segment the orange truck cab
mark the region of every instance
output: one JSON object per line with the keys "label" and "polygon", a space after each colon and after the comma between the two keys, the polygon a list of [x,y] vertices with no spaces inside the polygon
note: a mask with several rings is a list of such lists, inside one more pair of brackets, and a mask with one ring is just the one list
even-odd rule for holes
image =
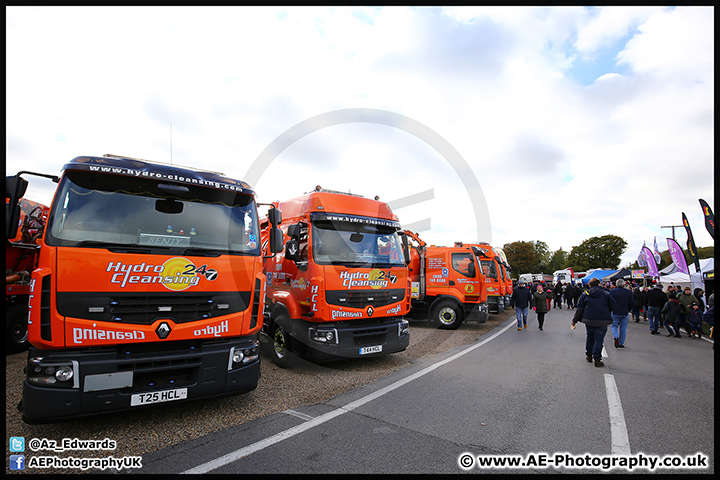
{"label": "orange truck cab", "polygon": [[473,319],[484,324],[488,318],[488,307],[485,286],[485,277],[481,272],[474,250],[468,246],[428,246],[416,233],[406,230],[403,237],[405,244],[412,290],[411,317],[418,320],[425,319],[442,329],[457,329],[465,319]]}
{"label": "orange truck cab", "polygon": [[[151,405],[240,393],[255,389],[260,375],[258,334],[262,326],[265,278],[260,245],[259,221],[254,191],[246,183],[214,173],[108,155],[101,157],[77,157],[65,165],[50,210],[39,253],[38,268],[32,272],[28,333],[30,345],[20,410],[26,423],[43,423],[140,408]],[[21,174],[5,178],[12,218],[28,183]],[[280,220],[276,213],[270,215],[276,223]],[[278,228],[273,248],[278,248]]]}
{"label": "orange truck cab", "polygon": [[503,312],[506,306],[509,306],[511,293],[511,282],[508,268],[504,259],[494,248],[487,243],[481,242],[482,243],[472,244],[476,249],[475,251],[486,280],[486,286],[488,306],[490,314],[498,314]]}
{"label": "orange truck cab", "polygon": [[511,276],[511,268],[507,259],[507,257],[503,249],[494,246],[494,249],[498,255],[497,259],[501,266],[504,277],[504,285],[505,307],[506,308],[510,306],[511,297],[513,292],[513,282]]}
{"label": "orange truck cab", "polygon": [[324,190],[317,186],[315,191],[289,200],[275,203],[283,218],[281,228],[287,240],[284,252],[266,260],[267,286],[267,304],[263,331],[275,363],[283,367],[291,366],[296,355],[318,361],[345,358],[370,357],[403,351],[409,346],[409,322],[404,318],[410,307],[410,292],[406,266],[398,233],[401,224],[386,203],[354,195]]}

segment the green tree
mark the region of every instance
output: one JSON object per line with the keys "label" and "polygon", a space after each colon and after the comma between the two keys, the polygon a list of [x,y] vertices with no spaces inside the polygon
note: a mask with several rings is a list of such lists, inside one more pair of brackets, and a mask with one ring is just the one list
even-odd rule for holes
{"label": "green tree", "polygon": [[568,253],[564,251],[561,246],[561,248],[554,252],[551,257],[549,264],[548,273],[551,273],[555,271],[565,269],[568,265]]}
{"label": "green tree", "polygon": [[548,245],[544,241],[535,240],[530,242],[533,246],[536,256],[536,264],[532,267],[531,273],[552,273],[552,271],[548,272],[550,262],[551,258],[551,252]]}
{"label": "green tree", "polygon": [[579,246],[573,247],[568,257],[568,261],[576,271],[583,271],[595,268],[604,268],[617,269],[620,263],[620,257],[627,247],[627,243],[623,238],[613,235],[607,235],[599,237],[592,237],[582,242]]}
{"label": "green tree", "polygon": [[533,242],[517,241],[516,242],[508,243],[503,246],[509,264],[516,277],[524,273],[539,273],[532,270],[537,263],[538,259]]}

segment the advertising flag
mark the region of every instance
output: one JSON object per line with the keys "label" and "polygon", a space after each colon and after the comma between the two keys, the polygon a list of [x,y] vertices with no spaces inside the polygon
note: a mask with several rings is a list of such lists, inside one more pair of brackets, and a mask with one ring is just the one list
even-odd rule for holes
{"label": "advertising flag", "polygon": [[653,254],[648,247],[644,246],[643,245],[642,252],[644,255],[645,259],[648,269],[648,273],[653,277],[659,277],[658,269]]}
{"label": "advertising flag", "polygon": [[700,272],[700,268],[697,250],[688,220],[684,212],[682,212],[682,216],[683,224],[686,230],[688,236],[687,243],[687,247],[691,258],[696,268],[696,272]]}
{"label": "advertising flag", "polygon": [[655,259],[657,264],[660,264],[661,260],[661,256],[657,243],[656,237],[654,237],[654,244],[653,251]]}
{"label": "advertising flag", "polygon": [[645,259],[645,255],[644,250],[646,247],[644,242],[642,247],[637,258],[637,262],[639,266],[643,267],[647,267],[647,263]]}
{"label": "advertising flag", "polygon": [[705,221],[705,225],[712,238],[714,239],[714,232],[715,228],[714,223],[714,215],[712,210],[704,199],[699,199],[702,208]]}
{"label": "advertising flag", "polygon": [[689,275],[689,271],[687,265],[683,252],[679,244],[674,239],[668,238],[667,241],[671,257],[674,264],[675,264],[678,271]]}

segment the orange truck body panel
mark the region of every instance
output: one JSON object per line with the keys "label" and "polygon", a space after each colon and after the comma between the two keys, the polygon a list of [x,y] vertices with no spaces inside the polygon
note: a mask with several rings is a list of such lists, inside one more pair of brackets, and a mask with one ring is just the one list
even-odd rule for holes
{"label": "orange truck body panel", "polygon": [[505,307],[509,306],[510,297],[512,293],[512,283],[509,273],[509,267],[501,254],[494,248],[486,243],[479,243],[475,244],[465,244],[478,249],[478,260],[485,275],[489,312],[492,314],[498,314],[504,311]]}
{"label": "orange truck body panel", "polygon": [[[414,240],[416,245],[409,245],[409,267],[412,290],[412,318],[417,319],[428,319],[442,328],[457,328],[466,319],[476,318],[478,322],[483,323],[487,320],[485,278],[478,266],[477,260],[471,248],[466,246],[429,246],[413,232],[405,231],[407,237]],[[445,307],[444,318],[441,311]]]}
{"label": "orange truck body panel", "polygon": [[[409,331],[404,317],[410,309],[410,296],[407,270],[397,236],[399,222],[387,204],[359,196],[327,191],[316,191],[276,204],[282,215],[281,227],[285,240],[293,240],[288,234],[291,227],[298,227],[298,259],[289,259],[282,253],[266,260],[267,282],[266,333],[273,339],[279,327],[290,335],[293,354],[317,360],[379,355],[401,351],[409,345]],[[331,333],[332,341],[321,340],[318,332]],[[369,333],[374,329],[378,331],[377,336]],[[263,243],[267,236],[263,229]]]}
{"label": "orange truck body panel", "polygon": [[162,403],[241,393],[255,389],[259,376],[258,334],[262,326],[265,283],[254,192],[243,182],[216,174],[132,159],[108,157],[78,157],[64,167],[40,249],[38,268],[32,273],[28,335],[31,344],[21,410],[26,423],[43,423]]}

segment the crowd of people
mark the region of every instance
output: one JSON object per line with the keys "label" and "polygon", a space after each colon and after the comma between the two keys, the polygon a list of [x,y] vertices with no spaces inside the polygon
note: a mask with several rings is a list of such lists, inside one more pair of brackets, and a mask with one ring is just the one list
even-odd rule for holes
{"label": "crowd of people", "polygon": [[[586,345],[586,360],[599,367],[604,366],[600,355],[603,345],[603,340],[609,326],[611,330],[615,348],[624,348],[628,323],[631,318],[637,323],[648,322],[650,334],[657,335],[663,327],[667,332],[667,337],[682,338],[682,330],[690,338],[701,338],[704,334],[713,338],[714,316],[714,293],[706,297],[703,289],[669,285],[665,290],[660,282],[645,288],[633,282],[628,284],[621,279],[603,284],[599,279],[593,278],[587,283],[578,282],[574,284],[559,282],[555,285],[540,283],[526,285],[524,281],[519,281],[513,290],[511,305],[515,310],[518,330],[526,330],[529,310],[534,310],[537,315],[538,327],[542,332],[546,313],[555,308],[576,310],[572,323],[573,329],[578,322],[585,323],[587,332]],[[703,329],[703,323],[707,324],[707,333]]]}

